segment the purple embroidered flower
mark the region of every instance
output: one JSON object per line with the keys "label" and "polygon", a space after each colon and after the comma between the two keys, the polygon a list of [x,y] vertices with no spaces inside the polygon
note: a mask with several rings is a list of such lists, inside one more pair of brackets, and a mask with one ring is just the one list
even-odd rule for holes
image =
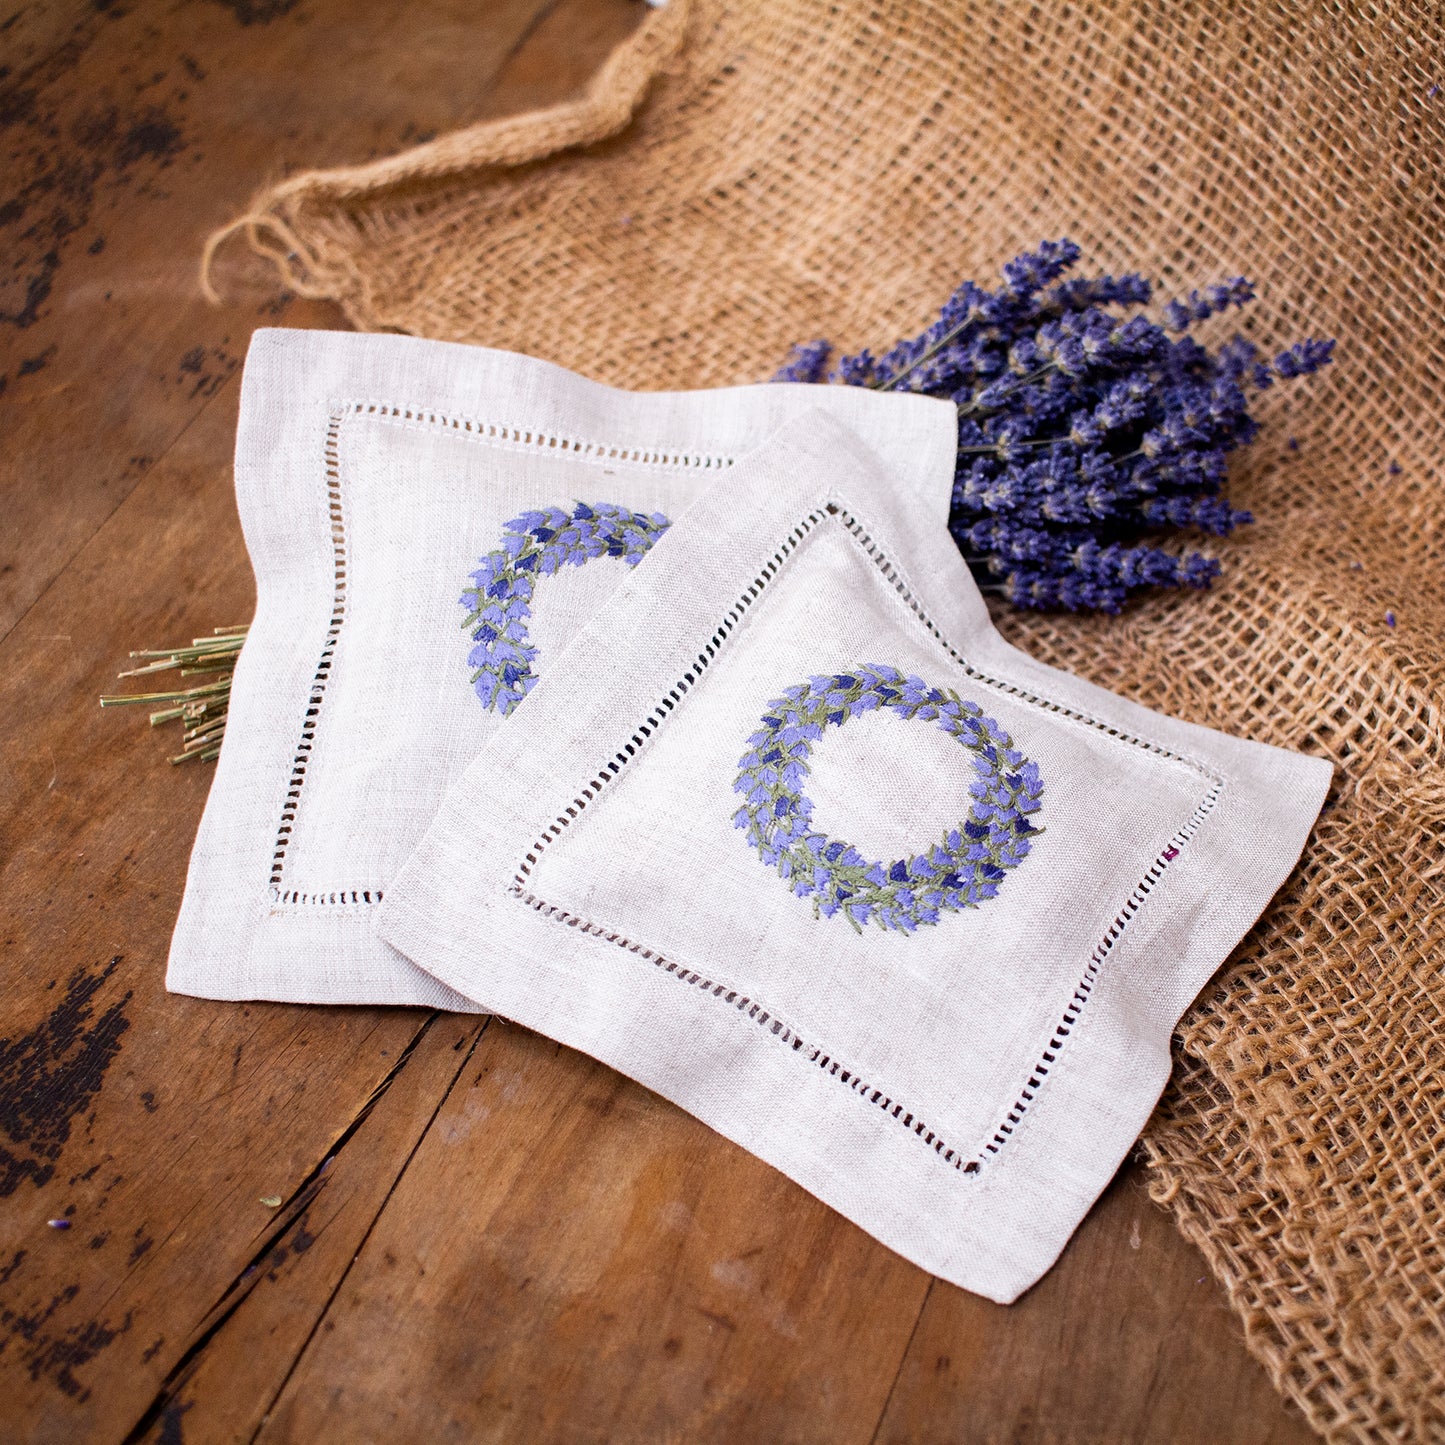
{"label": "purple embroidered flower", "polygon": [[[1023,757],[997,722],[983,715],[978,705],[884,664],[869,664],[838,674],[814,676],[770,702],[740,761],[734,790],[744,798],[733,819],[767,866],[775,868],[797,898],[812,898],[815,918],[842,913],[858,933],[870,921],[884,929],[912,933],[920,924],[937,924],[941,911],[961,911],[996,896],[999,884],[1031,851],[1031,838],[1043,832],[1030,818],[1040,809],[1043,787],[1037,764]],[[931,721],[975,755],[969,817],[918,854],[886,862],[864,858],[853,845],[820,832],[812,825],[813,803],[801,789],[813,743],[827,726],[839,726],[859,712],[883,707],[903,718]]]}
{"label": "purple embroidered flower", "polygon": [[530,603],[538,577],[554,575],[564,565],[579,566],[597,556],[617,557],[634,567],[671,524],[663,513],[639,514],[613,503],[576,503],[570,513],[559,506],[525,512],[506,523],[498,548],[482,557],[459,601],[470,611],[465,623],[475,644],[469,655],[474,690],[485,708],[508,716],[535,685],[537,649],[530,643],[526,621],[531,615]]}
{"label": "purple embroidered flower", "polygon": [[1252,518],[1223,499],[1227,455],[1256,436],[1247,391],[1312,373],[1330,361],[1334,342],[1308,338],[1264,361],[1250,341],[1237,335],[1210,351],[1189,334],[1193,327],[1253,299],[1251,283],[1240,277],[1165,303],[1161,323],[1119,311],[1149,303],[1153,286],[1139,275],[1062,278],[1081,255],[1074,243],[1061,239],[1019,256],[1003,267],[1003,284],[995,292],[964,281],[929,328],[876,357],[868,351],[839,358],[829,376],[830,346],[824,340],[798,347],[775,380],[838,383],[943,396],[959,406],[959,449],[950,530],[984,589],[1000,593],[1019,607],[1119,610],[1131,592],[1148,586],[1207,588],[1220,569],[1216,559],[1196,551],[1181,555],[1156,545],[1156,533],[1179,529],[1223,537]]}

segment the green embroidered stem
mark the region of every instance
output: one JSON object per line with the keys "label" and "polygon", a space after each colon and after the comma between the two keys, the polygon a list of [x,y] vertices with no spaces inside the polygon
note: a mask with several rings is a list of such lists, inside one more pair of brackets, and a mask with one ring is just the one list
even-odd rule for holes
{"label": "green embroidered stem", "polygon": [[146,677],[175,669],[181,677],[218,674],[214,681],[176,690],[102,696],[99,701],[103,707],[154,703],[167,704],[150,713],[151,727],[174,721],[183,722],[181,753],[168,759],[172,764],[213,761],[219,755],[227,717],[234,665],[249,629],[244,625],[214,629],[212,637],[192,639],[192,645],[166,650],[132,651],[130,657],[147,660],[142,665],[119,673],[120,678]]}
{"label": "green embroidered stem", "polygon": [[[941,913],[975,908],[995,896],[1007,873],[1024,861],[1041,829],[1030,817],[1040,810],[1043,786],[1038,767],[1013,746],[1011,738],[973,702],[884,664],[871,663],[836,674],[816,675],[771,700],[739,763],[734,789],[744,799],[733,820],[766,865],[775,870],[797,898],[811,900],[815,920],[841,912],[858,933],[866,923],[907,932],[938,921]],[[972,779],[957,801],[969,811],[937,842],[927,844],[918,854],[890,860],[868,858],[846,840],[829,836],[814,826],[812,801],[804,790],[813,747],[827,729],[874,709],[935,724],[972,755]]]}

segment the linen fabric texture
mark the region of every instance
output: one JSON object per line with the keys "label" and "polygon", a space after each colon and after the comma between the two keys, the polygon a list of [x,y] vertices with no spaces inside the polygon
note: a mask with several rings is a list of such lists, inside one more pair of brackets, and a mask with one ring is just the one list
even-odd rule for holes
{"label": "linen fabric texture", "polygon": [[1169,719],[1030,659],[1000,638],[968,570],[942,528],[892,487],[878,458],[837,420],[819,413],[792,422],[687,511],[674,535],[589,618],[522,707],[527,726],[498,730],[453,788],[379,910],[381,936],[453,990],[617,1067],[768,1161],[910,1260],[963,1287],[1008,1303],[1044,1273],[1136,1139],[1169,1075],[1171,1028],[1291,871],[1329,787],[1330,764]]}
{"label": "linen fabric texture", "polygon": [[[685,506],[709,487],[728,497],[730,466],[788,417],[822,405],[869,437],[909,507],[941,530],[952,483],[956,425],[952,404],[813,387],[753,386],[702,393],[625,394],[523,356],[407,338],[268,329],[257,332],[245,365],[235,467],[238,506],[259,589],[256,616],[235,669],[225,740],[194,850],[166,977],[170,990],[212,998],[475,1007],[391,950],[373,931],[375,908],[451,782],[494,731],[528,725],[524,689],[558,663],[564,644],[625,573],[671,541]],[[473,686],[475,627],[464,627],[478,588],[509,615],[493,625],[480,691]],[[642,635],[662,619],[638,617]]]}

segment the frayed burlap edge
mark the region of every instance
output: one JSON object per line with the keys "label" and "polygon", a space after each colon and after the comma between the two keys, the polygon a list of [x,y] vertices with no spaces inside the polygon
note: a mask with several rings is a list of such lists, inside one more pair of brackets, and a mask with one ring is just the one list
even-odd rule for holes
{"label": "frayed burlap edge", "polygon": [[652,11],[630,38],[616,48],[579,98],[536,112],[481,122],[388,157],[360,165],[305,171],[258,191],[242,215],[211,232],[203,246],[199,285],[208,302],[221,304],[214,273],[219,250],[237,234],[243,237],[254,252],[274,264],[285,287],[302,297],[337,301],[358,330],[386,330],[393,325],[354,259],[361,244],[376,239],[386,223],[347,210],[347,202],[387,192],[397,192],[491,167],[514,167],[554,157],[616,135],[627,126],[661,68],[678,53],[686,28],[689,0],[674,0]]}

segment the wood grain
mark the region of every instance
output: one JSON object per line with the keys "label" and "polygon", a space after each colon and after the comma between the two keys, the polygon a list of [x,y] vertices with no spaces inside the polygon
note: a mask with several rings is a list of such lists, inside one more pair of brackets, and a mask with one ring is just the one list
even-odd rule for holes
{"label": "wood grain", "polygon": [[[764,1165],[661,1100],[602,1066],[523,1031],[494,1026],[433,1127],[327,1318],[336,1328],[316,1338],[293,1376],[261,1440],[380,1441],[412,1432],[425,1439],[765,1440],[868,1441],[922,1305],[928,1278]],[[403,1356],[389,1347],[385,1321],[410,1320],[413,1341]],[[464,1215],[447,1206],[466,1199]]]}
{"label": "wood grain", "polygon": [[436,1016],[426,1023],[367,1102],[350,1133],[336,1140],[316,1173],[279,1212],[274,1227],[214,1310],[194,1327],[191,1340],[155,1395],[135,1434],[163,1445],[180,1433],[189,1441],[244,1441],[254,1437],[331,1301],[406,1169],[413,1149],[424,1136],[455,1079],[467,1065],[487,1021],[464,1016]]}
{"label": "wood grain", "polygon": [[[270,287],[253,287],[252,305],[214,310],[200,298],[195,267],[204,236],[243,208],[253,190],[291,163],[324,164],[379,154],[475,114],[496,94],[491,80],[547,8],[542,0],[494,0],[483,6],[435,3],[403,10],[378,0],[316,8],[289,0],[216,0],[180,7],[142,0],[132,6],[52,7],[77,16],[62,40],[56,15],[30,61],[0,82],[0,140],[6,152],[7,195],[0,203],[0,226],[7,262],[0,275],[0,427],[7,439],[0,474],[7,502],[0,523],[0,638],[240,364],[258,306],[276,303]],[[248,273],[237,248],[222,275],[238,293]]]}
{"label": "wood grain", "polygon": [[1126,1169],[1049,1278],[1008,1311],[931,1281],[771,1170],[664,1102],[589,1060],[504,1024],[407,1010],[220,1005],[164,993],[164,958],[210,774],[165,766],[166,745],[134,718],[94,706],[129,648],[248,618],[254,596],[229,478],[239,362],[255,324],[337,325],[333,308],[278,297],[240,250],[224,256],[225,307],[203,306],[194,279],[201,238],[285,166],[358,159],[474,118],[554,101],[573,91],[641,17],[634,0],[434,0],[401,9],[371,0],[136,0],[28,7],[0,20],[0,232],[8,264],[0,276],[0,945],[0,1440],[103,1442],[494,1440],[626,1441],[1233,1440],[1274,1444],[1306,1438],[1244,1350],[1218,1287]]}
{"label": "wood grain", "polygon": [[[166,944],[208,778],[200,771],[167,769],[156,737],[95,707],[94,694],[133,626],[173,635],[193,607],[203,616],[244,616],[252,599],[225,459],[234,418],[228,395],[190,427],[12,632],[0,671],[0,714],[20,722],[3,737],[6,786],[0,793],[4,922],[0,959],[9,983],[0,1050],[0,1108],[9,1197],[0,1219],[4,1400],[37,1442],[108,1438],[137,1420],[203,1318],[243,1272],[276,1223],[262,1198],[290,1199],[325,1158],[420,1029],[425,1017],[402,1010],[312,1011],[261,1005],[232,1008],[164,994]],[[52,1217],[70,1221],[64,1232],[46,1227]]]}
{"label": "wood grain", "polygon": [[1062,1440],[1123,1445],[1127,1442],[1226,1441],[1231,1445],[1302,1445],[1315,1437],[1301,1419],[1285,1411],[1259,1367],[1243,1368],[1238,1324],[1198,1252],[1184,1245],[1166,1215],[1148,1200],[1138,1166],[1125,1166],[1077,1233],[1059,1265],[1017,1303],[1006,1309],[942,1284],[934,1285],[876,1436],[877,1445],[940,1445],[944,1442]]}

